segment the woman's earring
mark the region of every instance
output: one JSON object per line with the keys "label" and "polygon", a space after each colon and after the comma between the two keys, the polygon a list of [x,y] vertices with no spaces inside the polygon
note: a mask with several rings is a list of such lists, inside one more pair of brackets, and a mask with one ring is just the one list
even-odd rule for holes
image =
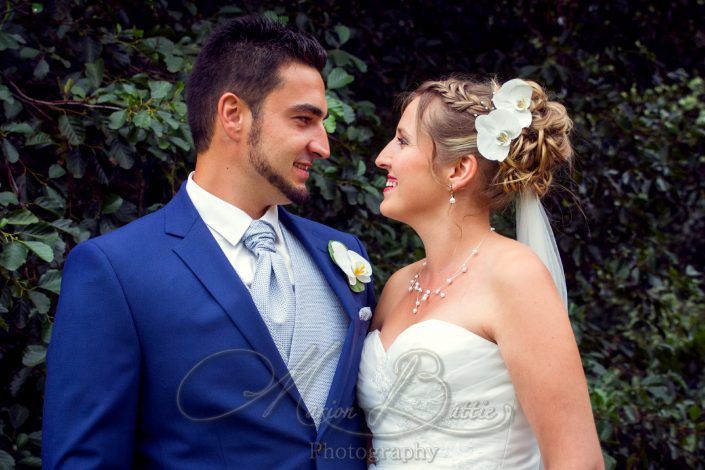
{"label": "woman's earring", "polygon": [[452,185],[453,184],[449,185],[450,193],[450,197],[449,201],[451,205],[455,204],[456,203],[456,199],[455,199]]}

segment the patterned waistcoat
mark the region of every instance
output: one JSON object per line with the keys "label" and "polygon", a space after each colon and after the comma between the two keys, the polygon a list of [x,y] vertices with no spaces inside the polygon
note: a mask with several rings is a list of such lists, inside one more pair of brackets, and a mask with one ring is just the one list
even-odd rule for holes
{"label": "patterned waistcoat", "polygon": [[294,319],[289,319],[280,325],[264,320],[289,370],[309,412],[318,428],[337,366],[342,347],[349,324],[349,320],[339,300],[299,240],[282,225],[282,231],[291,261],[293,275],[296,306]]}

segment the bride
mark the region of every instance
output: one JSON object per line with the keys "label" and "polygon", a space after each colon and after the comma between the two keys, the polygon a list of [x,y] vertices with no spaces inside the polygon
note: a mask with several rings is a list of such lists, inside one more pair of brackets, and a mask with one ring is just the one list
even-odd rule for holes
{"label": "bride", "polygon": [[[568,469],[599,469],[603,464],[581,361],[566,310],[565,282],[553,235],[539,199],[549,191],[554,171],[571,160],[572,151],[568,136],[572,123],[562,105],[549,99],[537,83],[515,79],[500,86],[494,81],[477,81],[454,77],[447,80],[426,82],[406,98],[395,137],[376,158],[376,165],[388,173],[381,213],[411,226],[423,241],[427,257],[397,271],[386,284],[363,348],[357,395],[372,434],[372,454],[377,468]],[[498,234],[490,226],[490,215],[513,201],[517,207],[519,242]]]}

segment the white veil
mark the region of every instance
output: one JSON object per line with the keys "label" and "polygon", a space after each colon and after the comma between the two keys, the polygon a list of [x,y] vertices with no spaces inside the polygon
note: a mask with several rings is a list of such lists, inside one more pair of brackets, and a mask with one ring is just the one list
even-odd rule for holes
{"label": "white veil", "polygon": [[568,306],[566,282],[559,251],[547,215],[539,198],[533,190],[526,189],[516,197],[516,224],[517,240],[529,246],[547,267],[553,278],[566,310]]}

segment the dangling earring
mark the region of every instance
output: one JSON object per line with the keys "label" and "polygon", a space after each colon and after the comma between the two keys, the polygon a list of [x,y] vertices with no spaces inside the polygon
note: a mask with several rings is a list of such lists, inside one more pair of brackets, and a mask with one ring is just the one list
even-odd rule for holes
{"label": "dangling earring", "polygon": [[456,198],[455,200],[452,184],[450,184],[449,187],[450,192],[450,196],[449,203],[452,205],[456,203]]}

